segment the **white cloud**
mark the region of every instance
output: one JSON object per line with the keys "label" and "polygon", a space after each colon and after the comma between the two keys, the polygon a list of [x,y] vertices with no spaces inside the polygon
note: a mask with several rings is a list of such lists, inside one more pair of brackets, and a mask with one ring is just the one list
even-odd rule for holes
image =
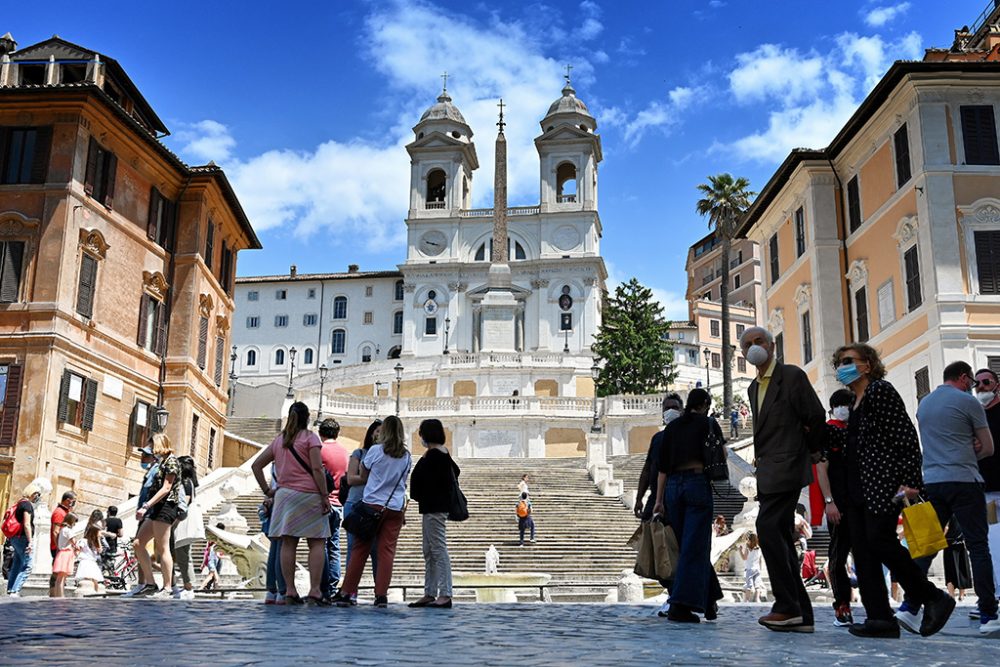
{"label": "white cloud", "polygon": [[908,11],[910,7],[910,2],[903,2],[897,5],[895,5],[875,8],[864,14],[864,20],[867,25],[874,27],[881,27],[895,19]]}
{"label": "white cloud", "polygon": [[[683,293],[678,292],[649,284],[640,279],[639,283],[651,290],[654,298],[663,308],[663,316],[669,321],[688,321],[689,317],[688,308],[688,303]],[[614,262],[606,259],[606,268],[608,272],[608,278],[606,282],[608,293],[612,295],[619,285],[631,280],[631,275],[625,276],[619,272]]]}
{"label": "white cloud", "polygon": [[207,119],[193,123],[182,123],[176,124],[180,129],[173,135],[174,139],[182,144],[179,150],[194,161],[201,163],[206,163],[210,161],[224,162],[230,159],[231,153],[237,143],[226,126],[214,120]]}
{"label": "white cloud", "polygon": [[616,107],[611,109],[613,119],[624,128],[624,140],[631,146],[635,146],[649,130],[655,128],[664,131],[668,131],[680,122],[680,113],[687,109],[697,96],[705,94],[705,89],[679,86],[668,91],[666,101],[654,100],[636,114],[631,120],[627,120],[624,114]]}
{"label": "white cloud", "polygon": [[823,85],[823,59],[815,54],[804,56],[795,49],[784,49],[774,44],[763,44],[752,52],[737,54],[736,59],[738,66],[729,73],[730,89],[739,103],[755,102],[771,98],[797,101],[815,96]]}
{"label": "white cloud", "polygon": [[824,148],[853,113],[861,101],[880,79],[894,60],[918,58],[921,52],[921,37],[913,31],[895,41],[886,41],[880,35],[860,36],[854,33],[844,33],[836,37],[834,48],[826,54],[812,53],[806,55],[776,45],[766,44],[736,58],[738,65],[729,75],[730,90],[736,100],[745,104],[767,102],[777,105],[767,112],[767,127],[728,143],[718,143],[712,147],[712,152],[729,152],[742,159],[775,162],[782,160],[795,147]]}
{"label": "white cloud", "polygon": [[[544,41],[528,26],[495,18],[485,27],[425,3],[399,3],[373,10],[365,25],[363,38],[371,64],[385,77],[384,99],[366,101],[389,110],[383,140],[359,139],[331,140],[305,151],[276,149],[247,159],[231,159],[234,142],[222,124],[197,123],[202,133],[181,139],[180,153],[196,157],[225,147],[212,157],[224,164],[256,230],[285,228],[303,237],[322,232],[336,243],[364,242],[373,250],[402,242],[409,187],[409,157],[403,147],[413,139],[411,128],[438,94],[441,71],[449,71],[448,90],[474,132],[481,168],[474,173],[473,205],[492,206],[493,154],[498,97],[504,98],[508,151],[509,191],[512,205],[538,200],[538,161],[533,139],[540,131],[539,122],[563,86],[563,65],[543,52]],[[573,58],[573,79],[578,89],[592,78],[593,68],[587,58]],[[583,17],[597,20],[599,7],[585,1],[581,6]],[[596,27],[581,23],[586,31],[594,32]]]}

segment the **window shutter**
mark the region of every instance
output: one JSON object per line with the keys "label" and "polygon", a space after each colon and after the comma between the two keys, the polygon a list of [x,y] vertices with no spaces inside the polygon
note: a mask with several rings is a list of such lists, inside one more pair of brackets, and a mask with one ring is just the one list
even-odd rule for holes
{"label": "window shutter", "polygon": [[165,304],[158,303],[156,307],[156,336],[155,340],[156,354],[160,356],[166,354],[167,331],[167,321]]}
{"label": "window shutter", "polygon": [[211,428],[209,435],[208,452],[207,465],[209,469],[213,469],[215,462],[215,442],[217,433],[215,428]]}
{"label": "window shutter", "polygon": [[237,251],[234,247],[230,252],[230,261],[229,270],[227,275],[226,292],[227,294],[232,295],[234,290],[235,275],[237,255]]}
{"label": "window shutter", "polygon": [[912,246],[904,255],[904,260],[906,272],[906,280],[908,303],[908,311],[912,311],[921,305],[922,299],[920,288],[920,277],[917,250],[916,246]]}
{"label": "window shutter", "polygon": [[2,413],[0,413],[0,445],[11,446],[16,444],[19,414],[23,366],[12,364],[8,366],[6,393],[5,393]]}
{"label": "window shutter", "polygon": [[84,402],[81,429],[87,431],[92,431],[94,424],[96,401],[98,382],[90,378],[86,378],[84,382]]}
{"label": "window shutter", "polygon": [[975,231],[974,236],[976,258],[979,280],[979,294],[1000,294],[1000,263],[1000,231]]}
{"label": "window shutter", "polygon": [[989,105],[977,105],[973,106],[962,106],[960,110],[963,136],[963,142],[965,150],[966,164],[995,165],[1000,163],[1000,155],[998,151],[996,129],[993,106]]}
{"label": "window shutter", "polygon": [[210,220],[207,226],[204,260],[207,268],[211,271],[213,263],[214,247],[215,224]]}
{"label": "window shutter", "polygon": [[139,317],[137,340],[137,344],[141,347],[145,347],[148,333],[147,328],[147,318],[149,309],[150,299],[149,294],[143,293],[140,300]]}
{"label": "window shutter", "polygon": [[199,368],[204,370],[206,366],[207,344],[209,321],[207,317],[200,317],[197,356],[197,364]]}
{"label": "window shutter", "polygon": [[192,417],[192,421],[190,445],[190,455],[192,458],[196,458],[197,446],[197,440],[200,417],[195,413]]}
{"label": "window shutter", "polygon": [[128,430],[127,443],[129,448],[135,448],[141,446],[136,444],[137,440],[136,434],[137,426],[137,415],[139,404],[137,400],[133,406],[130,416]]}
{"label": "window shutter", "polygon": [[863,287],[855,292],[855,303],[857,323],[857,338],[859,342],[865,342],[869,339],[868,309],[866,288]]}
{"label": "window shutter", "polygon": [[173,200],[163,199],[163,216],[160,234],[161,235],[160,244],[164,249],[171,252],[173,251],[174,231],[174,227],[176,223],[177,205]]}
{"label": "window shutter", "polygon": [[97,260],[88,254],[84,252],[81,256],[81,262],[78,285],[78,299],[76,309],[79,314],[88,318],[93,318],[93,305],[96,282],[97,264]]}
{"label": "window shutter", "polygon": [[29,183],[44,184],[47,178],[49,157],[52,137],[52,126],[35,128],[35,144]]}
{"label": "window shutter", "polygon": [[860,203],[859,184],[858,177],[854,176],[848,183],[847,189],[849,221],[850,232],[853,232],[861,226],[861,214]]}
{"label": "window shutter", "polygon": [[88,196],[92,196],[94,192],[94,184],[96,176],[98,155],[100,151],[97,141],[92,137],[89,143],[86,166],[84,188],[85,192]]}
{"label": "window shutter", "polygon": [[225,339],[222,337],[217,337],[215,343],[215,357],[214,380],[216,386],[221,388],[224,370],[224,361]]}
{"label": "window shutter", "polygon": [[65,371],[61,380],[59,398],[57,410],[57,417],[59,422],[66,422],[68,418],[68,398],[70,379],[70,375],[69,371]]}
{"label": "window shutter", "polygon": [[117,156],[109,150],[106,154],[105,167],[106,169],[103,204],[109,209],[113,208],[113,202],[115,191],[116,174],[117,164]]}
{"label": "window shutter", "polygon": [[18,300],[24,248],[24,242],[18,241],[8,241],[0,245],[3,253],[2,260],[2,267],[0,267],[0,303],[13,303]]}
{"label": "window shutter", "polygon": [[158,238],[158,225],[160,217],[159,214],[162,198],[158,190],[154,186],[150,192],[149,209],[147,227],[147,235],[148,239],[156,242]]}
{"label": "window shutter", "polygon": [[911,178],[911,168],[907,125],[903,124],[894,135],[894,141],[897,182],[897,188],[901,187]]}

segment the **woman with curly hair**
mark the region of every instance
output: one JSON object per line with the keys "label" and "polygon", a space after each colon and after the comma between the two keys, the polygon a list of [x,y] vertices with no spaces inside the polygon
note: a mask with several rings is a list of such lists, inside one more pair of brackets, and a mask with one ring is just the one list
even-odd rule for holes
{"label": "woman with curly hair", "polygon": [[913,497],[922,485],[922,457],[915,428],[896,389],[885,378],[885,368],[874,348],[861,342],[839,347],[832,359],[838,380],[854,393],[855,399],[848,421],[846,454],[848,495],[850,502],[841,510],[848,518],[858,583],[867,620],[850,626],[851,634],[864,637],[899,638],[899,624],[890,606],[882,568],[884,563],[912,601],[926,606],[919,634],[926,636],[936,633],[943,627],[955,606],[954,600],[932,584],[897,539],[896,528],[900,510],[899,500],[904,494]]}

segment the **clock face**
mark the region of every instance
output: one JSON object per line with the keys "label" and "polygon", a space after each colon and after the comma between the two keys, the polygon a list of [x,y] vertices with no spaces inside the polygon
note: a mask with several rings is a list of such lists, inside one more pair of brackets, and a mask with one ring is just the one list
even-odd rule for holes
{"label": "clock face", "polygon": [[434,229],[423,234],[419,241],[419,248],[422,253],[427,256],[436,256],[442,253],[447,248],[447,237],[440,231]]}

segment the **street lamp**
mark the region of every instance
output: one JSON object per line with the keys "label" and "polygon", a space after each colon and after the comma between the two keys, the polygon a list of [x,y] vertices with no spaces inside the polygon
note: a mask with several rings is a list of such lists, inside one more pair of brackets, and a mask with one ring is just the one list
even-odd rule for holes
{"label": "street lamp", "polygon": [[317,423],[321,422],[322,420],[325,381],[327,377],[329,370],[327,366],[324,363],[319,369],[320,383],[319,404],[317,418]]}
{"label": "street lamp", "polygon": [[707,347],[703,352],[704,357],[705,361],[706,373],[706,390],[709,390],[711,384],[710,377],[710,370],[709,366],[711,354],[710,350]]}
{"label": "street lamp", "polygon": [[444,343],[444,347],[443,354],[448,355],[449,353],[449,348],[448,343],[450,327],[450,317],[446,316],[445,321]]}
{"label": "street lamp", "polygon": [[565,341],[564,348],[563,352],[567,354],[570,352],[568,341],[569,333],[569,328],[565,328],[564,330],[565,334]]}
{"label": "street lamp", "polygon": [[394,368],[396,376],[396,389],[395,413],[398,418],[400,412],[400,390],[403,368],[404,368],[401,363],[397,363]]}
{"label": "street lamp", "polygon": [[601,433],[601,427],[599,422],[597,388],[597,383],[600,376],[600,368],[595,360],[591,368],[591,372],[594,383],[593,412],[593,421],[591,429],[591,433]]}
{"label": "street lamp", "polygon": [[295,362],[295,357],[297,351],[295,347],[292,347],[289,351],[290,366],[289,373],[288,389],[286,394],[286,398],[294,398],[293,387],[293,377]]}
{"label": "street lamp", "polygon": [[163,433],[167,426],[169,413],[164,406],[156,406],[153,410],[154,424],[158,433]]}
{"label": "street lamp", "polygon": [[229,399],[230,403],[229,410],[229,415],[233,417],[235,409],[235,403],[236,383],[238,376],[236,373],[236,361],[238,357],[237,350],[237,346],[233,345],[230,357],[231,365],[230,363],[229,384]]}

